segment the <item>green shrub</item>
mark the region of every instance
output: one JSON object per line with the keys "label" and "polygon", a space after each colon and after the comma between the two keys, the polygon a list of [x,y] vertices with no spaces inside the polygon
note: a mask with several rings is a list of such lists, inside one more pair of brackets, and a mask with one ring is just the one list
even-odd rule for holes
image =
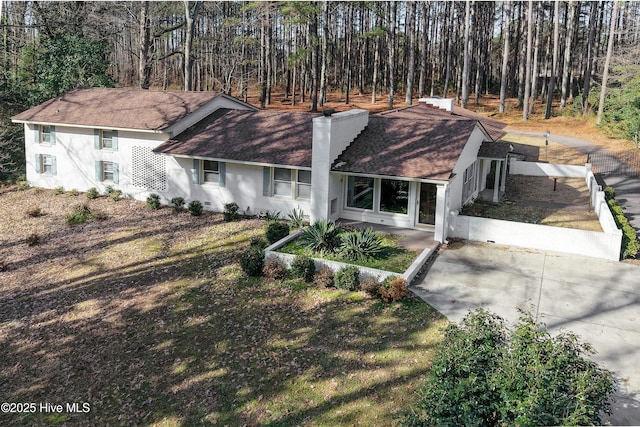
{"label": "green shrub", "polygon": [[278,221],[280,218],[280,213],[279,211],[275,211],[271,212],[272,211],[268,211],[262,215],[262,218],[269,222],[274,221]]}
{"label": "green shrub", "polygon": [[250,238],[250,246],[261,250],[266,248],[268,245],[268,243],[263,237],[259,236],[254,236]]}
{"label": "green shrub", "polygon": [[582,342],[572,333],[561,333],[552,337],[544,326],[535,322],[530,315],[523,315],[513,329],[507,329],[502,318],[479,308],[465,317],[459,325],[454,323],[448,326],[425,383],[419,393],[419,400],[400,424],[407,426],[442,425],[455,426],[459,425],[472,426],[601,425],[600,414],[611,414],[609,398],[615,389],[613,375],[586,357],[593,353],[592,347]]}
{"label": "green shrub", "polygon": [[158,194],[152,193],[146,199],[146,205],[149,209],[156,210],[160,208],[161,206],[161,202],[160,197]]}
{"label": "green shrub", "polygon": [[615,198],[615,189],[612,187],[608,186],[604,189],[605,199],[607,201],[608,201]]}
{"label": "green shrub", "polygon": [[174,197],[176,198],[172,198],[170,202],[175,212],[181,212],[184,208],[185,203],[186,203],[184,198],[180,197]]}
{"label": "green shrub", "polygon": [[272,244],[276,242],[289,235],[289,225],[286,223],[278,221],[267,222],[266,226],[265,236],[268,242]]}
{"label": "green shrub", "polygon": [[86,197],[89,199],[96,199],[98,196],[99,198],[99,193],[97,189],[95,187],[91,187],[93,188],[88,189],[86,193]]}
{"label": "green shrub", "polygon": [[298,229],[303,228],[305,224],[304,217],[304,213],[302,209],[300,209],[294,208],[288,215],[289,221],[290,219],[290,224],[291,228]]}
{"label": "green shrub", "polygon": [[20,191],[23,191],[29,189],[30,187],[27,181],[25,180],[21,180],[16,182],[16,189]]}
{"label": "green shrub", "polygon": [[229,202],[231,203],[226,203],[224,206],[223,217],[224,221],[229,222],[239,220],[240,216],[238,212],[239,208],[238,204],[234,202]]}
{"label": "green shrub", "polygon": [[346,266],[339,269],[334,278],[334,283],[335,287],[339,289],[343,289],[351,291],[356,291],[360,289],[359,276],[360,271],[358,267],[354,266]]}
{"label": "green shrub", "polygon": [[79,191],[78,190],[74,188],[75,189],[71,189],[68,193],[69,196],[77,196],[79,195]]}
{"label": "green shrub", "polygon": [[300,244],[314,252],[333,252],[336,248],[338,244],[338,231],[333,221],[327,220],[321,220],[306,228],[299,240]]}
{"label": "green shrub", "polygon": [[193,200],[195,201],[190,202],[188,206],[188,209],[189,213],[193,216],[199,216],[202,214],[203,210],[203,206],[201,202],[197,200]]}
{"label": "green shrub", "polygon": [[388,302],[395,302],[400,301],[405,298],[408,292],[407,287],[407,282],[404,278],[400,277],[392,276],[388,276],[382,283],[378,289],[378,293],[383,301]]}
{"label": "green shrub", "polygon": [[114,201],[116,201],[120,200],[122,194],[122,190],[118,189],[114,190],[112,188],[112,190],[109,194],[109,198]]}
{"label": "green shrub", "polygon": [[640,243],[638,240],[636,231],[629,223],[628,219],[624,215],[624,209],[619,205],[618,201],[612,198],[607,201],[607,203],[612,214],[617,227],[622,230],[621,255],[623,259],[635,257],[640,250]]}
{"label": "green shrub", "polygon": [[112,185],[107,185],[104,191],[104,195],[108,197],[115,191]]}
{"label": "green shrub", "polygon": [[307,256],[302,255],[298,255],[293,259],[291,266],[291,273],[293,277],[303,279],[307,282],[313,281],[316,269],[314,260]]}
{"label": "green shrub", "polygon": [[64,194],[64,187],[60,186],[59,187],[55,187],[53,190],[53,194],[56,195]]}
{"label": "green shrub", "polygon": [[92,217],[92,213],[87,205],[80,205],[75,207],[73,212],[67,216],[66,220],[68,225],[75,225],[84,223]]}
{"label": "green shrub", "polygon": [[328,288],[334,286],[334,282],[335,274],[331,269],[327,267],[323,267],[323,268],[316,272],[313,279],[314,284],[319,288]]}
{"label": "green shrub", "polygon": [[265,262],[262,272],[264,276],[265,276],[272,280],[280,280],[285,279],[288,275],[288,271],[286,265],[278,258],[274,257]]}
{"label": "green shrub", "polygon": [[359,230],[344,233],[340,235],[340,241],[341,241],[339,249],[341,254],[350,261],[366,260],[378,257],[382,250],[382,240],[379,234],[375,232],[370,228]]}
{"label": "green shrub", "polygon": [[256,276],[256,277],[261,275],[264,267],[264,250],[250,247],[246,251],[241,254],[240,259],[240,265],[243,271],[249,276]]}

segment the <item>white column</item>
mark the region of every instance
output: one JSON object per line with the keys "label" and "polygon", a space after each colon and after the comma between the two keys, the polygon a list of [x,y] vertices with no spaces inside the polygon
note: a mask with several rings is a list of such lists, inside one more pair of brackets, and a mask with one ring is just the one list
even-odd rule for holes
{"label": "white column", "polygon": [[437,184],[436,203],[436,211],[435,220],[434,239],[437,241],[442,243],[446,240],[447,234],[446,230],[447,224],[448,207],[447,198],[447,187],[443,184]]}
{"label": "white column", "polygon": [[500,161],[501,164],[503,164],[502,170],[502,174],[500,187],[500,191],[505,192],[506,190],[506,183],[507,167],[506,158],[505,161]]}
{"label": "white column", "polygon": [[501,170],[501,163],[503,163],[499,160],[496,160],[496,167],[494,179],[494,187],[493,198],[493,202],[496,203],[499,201],[500,180]]}

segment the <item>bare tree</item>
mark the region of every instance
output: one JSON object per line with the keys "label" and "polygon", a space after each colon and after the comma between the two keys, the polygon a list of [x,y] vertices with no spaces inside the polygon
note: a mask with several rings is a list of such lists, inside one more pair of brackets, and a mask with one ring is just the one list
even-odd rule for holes
{"label": "bare tree", "polygon": [[565,42],[564,61],[562,77],[561,92],[560,108],[563,109],[566,107],[567,95],[570,91],[570,82],[569,80],[571,64],[571,53],[573,42],[573,37],[575,22],[575,17],[576,5],[573,0],[569,0],[568,9],[568,13],[566,25]]}
{"label": "bare tree", "polygon": [[617,20],[617,13],[619,4],[617,0],[614,0],[610,23],[609,36],[605,61],[603,73],[603,77],[600,95],[597,119],[597,124],[600,124],[602,120],[602,116],[604,108],[605,97],[606,97],[607,82],[609,71],[609,66],[612,54]]}
{"label": "bare tree", "polygon": [[464,44],[462,80],[462,84],[461,107],[466,108],[468,103],[469,93],[470,58],[471,44],[470,38],[471,16],[471,11],[470,0],[466,0],[465,5],[464,30]]}
{"label": "bare tree", "polygon": [[415,27],[416,1],[410,1],[408,7],[408,12],[406,35],[408,38],[408,47],[409,52],[407,62],[408,60],[407,69],[406,92],[405,101],[407,105],[412,105],[413,92],[415,75],[415,46],[416,42]]}
{"label": "bare tree", "polygon": [[510,31],[511,9],[511,2],[504,2],[505,14],[505,21],[502,34],[504,39],[502,60],[501,75],[500,98],[499,111],[502,115],[505,111],[505,106],[508,72],[508,66],[510,54]]}
{"label": "bare tree", "polygon": [[527,39],[526,58],[525,81],[524,91],[523,110],[523,119],[528,121],[529,115],[530,89],[530,85],[532,65],[531,50],[532,52],[532,28],[533,6],[533,0],[528,0],[527,23]]}

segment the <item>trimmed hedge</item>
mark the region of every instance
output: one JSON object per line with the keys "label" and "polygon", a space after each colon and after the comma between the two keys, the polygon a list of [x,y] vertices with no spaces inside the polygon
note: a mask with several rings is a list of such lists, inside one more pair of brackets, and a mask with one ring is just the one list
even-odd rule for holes
{"label": "trimmed hedge", "polygon": [[628,220],[624,215],[623,209],[615,198],[615,190],[611,187],[606,187],[604,191],[605,193],[605,198],[618,228],[622,230],[622,235],[621,254],[623,259],[635,257],[640,250],[640,246],[635,229],[630,225]]}

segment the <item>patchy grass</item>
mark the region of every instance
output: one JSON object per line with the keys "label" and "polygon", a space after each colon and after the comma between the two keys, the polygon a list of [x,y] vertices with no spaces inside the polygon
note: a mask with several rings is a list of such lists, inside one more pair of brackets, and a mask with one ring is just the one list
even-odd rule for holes
{"label": "patchy grass", "polygon": [[302,255],[347,263],[372,268],[399,273],[404,273],[418,256],[420,252],[399,246],[399,237],[388,234],[383,234],[382,243],[382,248],[380,256],[375,259],[353,261],[345,258],[337,254],[321,254],[315,253],[297,243],[297,239],[289,243],[280,249],[281,252],[297,255]]}
{"label": "patchy grass", "polygon": [[[63,424],[71,426],[122,425],[179,426],[204,425],[388,425],[415,400],[447,320],[418,299],[389,305],[359,293],[319,289],[293,281],[281,282],[243,276],[236,259],[251,237],[263,234],[263,221],[248,219],[225,224],[220,214],[206,213],[200,217],[174,213],[170,208],[151,211],[141,202],[125,200],[116,203],[103,197],[88,202],[89,208],[106,212],[108,219],[67,227],[65,198],[53,197],[50,191],[15,191],[14,187],[0,187],[0,257],[8,268],[0,273],[0,402],[89,403],[90,412],[0,414],[2,426]],[[35,231],[43,237],[41,245],[28,247],[24,238]],[[24,214],[32,206],[41,206],[48,215],[34,218]]]}

